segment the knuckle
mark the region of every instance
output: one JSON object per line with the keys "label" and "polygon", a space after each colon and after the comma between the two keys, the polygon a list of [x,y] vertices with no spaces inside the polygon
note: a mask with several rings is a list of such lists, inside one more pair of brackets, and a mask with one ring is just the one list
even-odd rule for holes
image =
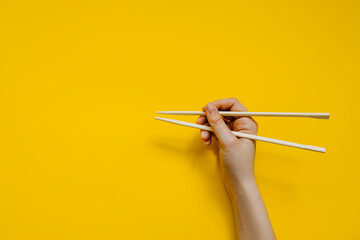
{"label": "knuckle", "polygon": [[216,117],[212,119],[211,120],[211,125],[214,126],[218,126],[223,123],[223,119],[220,117]]}
{"label": "knuckle", "polygon": [[257,131],[259,126],[257,122],[254,120],[253,121],[252,127],[255,131],[256,133]]}
{"label": "knuckle", "polygon": [[240,103],[240,102],[236,97],[232,97],[230,98],[232,102],[236,103]]}

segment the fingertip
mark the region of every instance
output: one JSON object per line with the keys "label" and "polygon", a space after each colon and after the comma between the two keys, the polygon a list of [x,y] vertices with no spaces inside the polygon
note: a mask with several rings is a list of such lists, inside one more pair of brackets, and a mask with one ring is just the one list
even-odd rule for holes
{"label": "fingertip", "polygon": [[206,131],[201,131],[201,136],[202,140],[206,141],[207,140],[210,138],[210,132]]}
{"label": "fingertip", "polygon": [[207,113],[211,114],[216,112],[217,111],[217,107],[212,103],[210,102],[206,105],[205,109]]}
{"label": "fingertip", "polygon": [[207,111],[208,109],[208,107],[211,102],[208,102],[203,108],[204,111]]}
{"label": "fingertip", "polygon": [[196,121],[197,124],[204,124],[207,120],[205,116],[202,116],[198,117],[198,119]]}
{"label": "fingertip", "polygon": [[206,137],[206,131],[201,131],[201,137],[204,141]]}

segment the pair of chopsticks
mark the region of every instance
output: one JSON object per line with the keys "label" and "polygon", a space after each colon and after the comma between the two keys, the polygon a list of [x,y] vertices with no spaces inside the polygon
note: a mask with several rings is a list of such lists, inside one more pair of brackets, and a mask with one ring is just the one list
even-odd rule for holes
{"label": "pair of chopsticks", "polygon": [[[305,113],[283,112],[246,112],[224,111],[219,111],[220,115],[225,116],[233,116],[237,117],[248,116],[256,116],[279,117],[306,117],[320,119],[329,119],[330,113]],[[325,148],[308,145],[301,144],[280,140],[254,135],[239,132],[231,131],[235,136],[265,142],[282,145],[297,148],[319,152],[325,153]],[[213,129],[211,127],[198,124],[191,123],[177,120],[158,117],[155,117],[155,119],[176,124],[180,125],[199,129],[213,132]],[[205,112],[199,111],[157,111],[158,114],[183,115],[206,115]]]}

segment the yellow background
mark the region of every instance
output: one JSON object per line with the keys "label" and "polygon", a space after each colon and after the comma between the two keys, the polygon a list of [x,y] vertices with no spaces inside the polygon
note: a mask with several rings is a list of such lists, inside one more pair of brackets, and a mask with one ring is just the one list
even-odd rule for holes
{"label": "yellow background", "polygon": [[[301,143],[327,147],[327,152],[323,154],[259,142],[257,146],[256,177],[278,239],[360,239],[359,222],[360,209],[359,98],[360,14],[359,1],[91,1],[1,1],[0,7],[0,239],[235,239],[231,207],[219,175],[215,156],[211,148],[202,146],[197,130],[168,124],[154,120],[156,110],[200,110],[207,102],[224,97],[236,97],[253,111],[331,112],[331,120],[258,118],[259,135]],[[173,118],[194,122],[196,117],[185,116]]]}

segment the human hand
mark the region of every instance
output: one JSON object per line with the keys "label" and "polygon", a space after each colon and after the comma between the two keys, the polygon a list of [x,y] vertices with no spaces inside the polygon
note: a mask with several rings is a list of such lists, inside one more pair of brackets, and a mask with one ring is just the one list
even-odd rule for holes
{"label": "human hand", "polygon": [[220,168],[224,182],[229,194],[229,196],[234,207],[235,218],[237,229],[237,238],[242,239],[271,240],[276,239],[272,226],[263,201],[256,183],[254,173],[255,141],[243,138],[238,138],[230,131],[237,131],[253,135],[257,135],[257,123],[250,117],[222,117],[217,110],[240,111],[248,111],[236,98],[227,98],[218,100],[207,104],[203,109],[207,116],[200,116],[197,120],[197,124],[210,125],[215,132],[201,131],[201,137],[206,145],[210,145],[213,137],[219,149],[220,163]]}
{"label": "human hand", "polygon": [[255,141],[244,138],[238,138],[230,131],[238,131],[244,133],[256,135],[257,133],[257,123],[250,117],[222,117],[217,110],[234,111],[247,111],[246,107],[239,102],[236,98],[225,98],[209,103],[201,109],[206,113],[206,116],[200,116],[195,123],[209,126],[210,125],[214,131],[213,133],[207,131],[201,130],[201,137],[205,145],[210,145],[212,140],[215,140],[219,149],[220,163],[220,168],[225,185],[230,185],[232,188],[245,181],[255,181],[254,172]]}

